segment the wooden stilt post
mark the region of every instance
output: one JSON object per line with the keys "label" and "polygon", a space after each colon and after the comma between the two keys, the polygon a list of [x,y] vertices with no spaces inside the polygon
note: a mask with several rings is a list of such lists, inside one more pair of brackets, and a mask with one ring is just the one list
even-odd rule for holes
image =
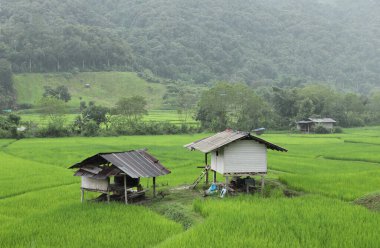
{"label": "wooden stilt post", "polygon": [[227,195],[228,191],[229,177],[227,175],[225,179],[225,184],[226,193]]}
{"label": "wooden stilt post", "polygon": [[216,177],[216,171],[213,171],[213,182],[216,183],[216,179],[217,175]]}
{"label": "wooden stilt post", "polygon": [[125,204],[128,204],[128,200],[127,196],[128,198],[127,192],[126,177],[126,175],[124,175],[124,189],[125,193],[124,191],[125,195]]}
{"label": "wooden stilt post", "polygon": [[81,203],[83,203],[84,199],[84,190],[85,189],[81,188]]}
{"label": "wooden stilt post", "polygon": [[206,185],[208,185],[209,181],[209,169],[208,171],[207,166],[208,160],[207,162],[208,158],[207,160],[208,153],[205,153],[205,167],[206,171],[205,180]]}
{"label": "wooden stilt post", "polygon": [[156,177],[153,177],[153,196],[156,197]]}
{"label": "wooden stilt post", "polygon": [[261,194],[264,195],[265,180],[265,178],[263,174],[261,177]]}
{"label": "wooden stilt post", "polygon": [[109,205],[110,201],[110,193],[108,189],[107,194],[107,202]]}

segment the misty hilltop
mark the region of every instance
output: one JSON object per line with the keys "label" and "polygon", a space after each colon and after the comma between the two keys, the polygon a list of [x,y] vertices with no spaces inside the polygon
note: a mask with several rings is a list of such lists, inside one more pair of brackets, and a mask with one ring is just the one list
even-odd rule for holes
{"label": "misty hilltop", "polygon": [[340,88],[355,88],[360,91],[366,91],[380,82],[380,3],[376,1],[332,0],[317,1],[307,0],[239,0],[235,1],[223,0],[219,1],[203,0],[149,0],[145,1],[119,0],[36,0],[32,1],[18,0],[3,0],[0,4],[0,57],[10,60],[14,72],[93,71],[116,70],[145,71],[164,78],[202,83],[215,80],[242,81],[251,84],[274,82],[287,77],[312,81],[327,82]]}

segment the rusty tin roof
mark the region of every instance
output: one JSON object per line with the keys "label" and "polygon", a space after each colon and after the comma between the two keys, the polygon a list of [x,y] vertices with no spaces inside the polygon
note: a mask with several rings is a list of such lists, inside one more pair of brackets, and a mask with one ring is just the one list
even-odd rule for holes
{"label": "rusty tin roof", "polygon": [[[124,173],[128,175],[133,178],[146,177],[155,177],[164,175],[172,173],[160,163],[159,160],[154,157],[148,153],[144,150],[131,150],[133,151],[122,152],[104,153],[100,153],[86,159],[79,163],[73,165],[69,169],[78,168],[82,168],[76,172],[75,176],[86,176],[100,179],[105,178],[110,176],[114,176],[120,173]],[[113,165],[110,167],[102,168],[100,171],[92,168],[108,163]],[[90,166],[91,170],[88,169]]]}

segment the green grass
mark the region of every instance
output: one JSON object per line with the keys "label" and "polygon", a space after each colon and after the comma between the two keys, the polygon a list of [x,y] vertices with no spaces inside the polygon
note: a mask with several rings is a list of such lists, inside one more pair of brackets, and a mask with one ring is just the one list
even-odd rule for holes
{"label": "green grass", "polygon": [[[138,95],[145,97],[148,100],[148,109],[159,109],[162,105],[162,98],[166,90],[165,85],[154,83],[149,83],[138,77],[135,73],[125,72],[93,72],[87,73],[70,74],[66,73],[58,74],[21,74],[15,75],[15,86],[17,93],[17,102],[35,104],[41,98],[44,91],[44,86],[50,86],[55,87],[61,85],[67,86],[72,96],[72,100],[68,103],[71,108],[79,108],[80,98],[85,101],[94,101],[98,104],[110,107],[114,105],[116,101],[122,97],[128,97]],[[90,84],[91,88],[84,88],[86,83]]]}
{"label": "green grass", "polygon": [[[183,145],[209,134],[185,135],[106,137],[87,138],[83,137],[67,138],[0,140],[0,247],[102,247],[106,246],[149,247],[342,247],[377,247],[380,241],[378,226],[380,222],[380,213],[366,208],[377,210],[380,188],[380,157],[377,136],[380,132],[380,126],[360,129],[348,129],[342,134],[315,135],[279,134],[263,134],[263,138],[287,148],[289,153],[268,151],[269,178],[280,181],[288,188],[304,192],[302,197],[284,198],[281,188],[274,189],[270,197],[251,196],[229,197],[221,199],[215,197],[203,198],[199,191],[170,190],[181,185],[191,183],[201,172],[195,167],[203,164],[203,155],[198,152],[191,152],[183,148]],[[170,195],[143,206],[125,206],[121,204],[80,203],[79,178],[75,178],[67,167],[95,153],[111,151],[123,151],[145,147],[173,172],[167,176],[158,178],[159,190],[169,191]],[[143,180],[143,186],[151,186],[151,181]]]}

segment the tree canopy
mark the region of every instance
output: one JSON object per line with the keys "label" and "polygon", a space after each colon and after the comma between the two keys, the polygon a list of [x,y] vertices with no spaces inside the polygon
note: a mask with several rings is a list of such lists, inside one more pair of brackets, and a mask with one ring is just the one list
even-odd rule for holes
{"label": "tree canopy", "polygon": [[120,98],[116,104],[115,109],[116,114],[122,115],[122,116],[126,117],[129,122],[135,122],[141,120],[142,116],[147,114],[148,113],[146,109],[147,103],[147,102],[144,97],[140,96],[132,96],[134,97],[126,98]]}

